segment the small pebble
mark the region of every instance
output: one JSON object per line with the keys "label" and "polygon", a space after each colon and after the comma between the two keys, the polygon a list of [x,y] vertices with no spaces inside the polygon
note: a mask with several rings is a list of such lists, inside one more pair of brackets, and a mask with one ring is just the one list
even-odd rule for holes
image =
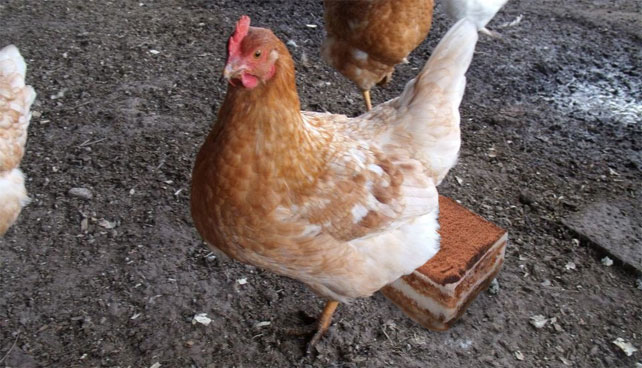
{"label": "small pebble", "polygon": [[636,285],[637,289],[642,290],[642,278],[638,278],[636,281]]}
{"label": "small pebble", "polygon": [[605,256],[605,257],[601,259],[601,262],[604,266],[609,267],[613,265],[613,260],[607,256]]}
{"label": "small pebble", "polygon": [[527,205],[531,205],[536,202],[535,198],[530,192],[524,191],[520,191],[518,199],[521,204]]}
{"label": "small pebble", "polygon": [[522,352],[518,350],[514,353],[516,359],[520,361],[523,361],[525,357],[524,356]]}
{"label": "small pebble", "polygon": [[489,287],[488,292],[492,295],[496,295],[498,294],[500,290],[500,286],[498,281],[496,280],[498,279],[493,279]]}
{"label": "small pebble", "polygon": [[77,188],[72,188],[67,192],[70,196],[86,200],[89,200],[93,198],[93,194],[92,193],[89,189],[80,187],[75,187]]}
{"label": "small pebble", "polygon": [[194,316],[192,320],[192,324],[194,324],[199,323],[203,325],[208,326],[212,321],[207,315],[207,313],[199,313]]}
{"label": "small pebble", "polygon": [[545,279],[545,280],[541,282],[541,285],[545,287],[548,287],[552,285],[551,281],[549,279]]}

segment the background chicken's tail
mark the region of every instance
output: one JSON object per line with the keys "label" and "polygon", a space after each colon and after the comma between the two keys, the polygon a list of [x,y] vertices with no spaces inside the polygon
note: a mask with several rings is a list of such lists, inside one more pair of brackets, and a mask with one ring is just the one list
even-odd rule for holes
{"label": "background chicken's tail", "polygon": [[405,131],[418,153],[418,158],[429,165],[437,184],[444,178],[448,171],[456,162],[460,144],[460,124],[459,106],[463,96],[466,83],[465,74],[470,64],[478,37],[476,25],[463,18],[451,28],[436,47],[430,58],[417,77],[409,82],[397,101],[401,124],[399,132]]}
{"label": "background chicken's tail", "polygon": [[18,166],[22,158],[27,137],[27,130],[31,114],[30,109],[36,95],[32,87],[25,85],[26,65],[16,46],[11,45],[0,50],[0,236],[4,235],[7,229],[13,224],[21,209],[28,201],[23,175]]}

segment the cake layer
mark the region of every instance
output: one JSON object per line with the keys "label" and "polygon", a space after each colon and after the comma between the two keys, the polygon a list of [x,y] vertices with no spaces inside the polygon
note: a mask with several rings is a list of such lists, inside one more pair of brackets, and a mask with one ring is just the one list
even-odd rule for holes
{"label": "cake layer", "polygon": [[438,254],[411,274],[401,278],[382,289],[382,293],[392,301],[412,319],[429,329],[444,330],[450,327],[463,313],[480,291],[486,289],[499,270],[503,262],[508,235],[505,231],[475,214],[448,198],[440,196],[440,221],[441,248]]}

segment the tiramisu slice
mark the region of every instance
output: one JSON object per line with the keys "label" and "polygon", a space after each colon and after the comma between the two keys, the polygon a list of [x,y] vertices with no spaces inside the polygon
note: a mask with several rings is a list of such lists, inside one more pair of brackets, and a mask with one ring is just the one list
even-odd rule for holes
{"label": "tiramisu slice", "polygon": [[446,330],[459,318],[481,290],[486,289],[499,271],[504,259],[504,253],[507,241],[507,232],[463,207],[451,199],[440,196],[440,212],[439,217],[441,241],[440,251],[430,260],[411,274],[403,277],[383,288],[382,293],[393,302],[408,316],[428,329],[439,330]]}

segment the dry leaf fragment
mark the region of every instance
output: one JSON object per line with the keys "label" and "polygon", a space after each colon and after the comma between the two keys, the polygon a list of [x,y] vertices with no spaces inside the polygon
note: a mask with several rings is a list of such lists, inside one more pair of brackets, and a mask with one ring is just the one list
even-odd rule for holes
{"label": "dry leaf fragment", "polygon": [[543,328],[547,323],[549,321],[545,316],[541,315],[535,315],[531,317],[530,318],[530,324],[536,328],[537,329]]}
{"label": "dry leaf fragment", "polygon": [[625,341],[621,338],[618,337],[618,338],[611,342],[620,348],[625,354],[626,356],[630,356],[635,352],[638,350],[630,343]]}
{"label": "dry leaf fragment", "polygon": [[201,324],[207,326],[211,323],[212,320],[208,317],[207,318],[207,313],[199,313],[194,316],[192,320],[192,324],[200,323]]}

